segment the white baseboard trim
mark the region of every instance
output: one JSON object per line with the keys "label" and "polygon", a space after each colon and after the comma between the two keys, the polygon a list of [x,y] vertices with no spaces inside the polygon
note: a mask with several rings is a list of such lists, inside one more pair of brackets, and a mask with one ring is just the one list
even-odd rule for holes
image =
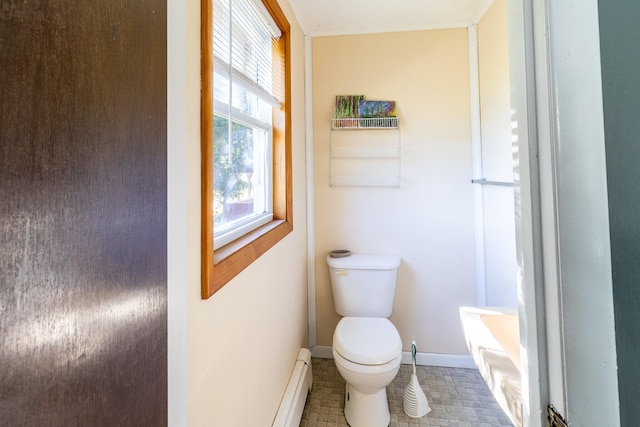
{"label": "white baseboard trim", "polygon": [[[475,363],[470,355],[460,355],[429,353],[424,353],[418,352],[416,355],[416,364],[420,366],[433,366],[444,367],[461,368],[476,369]],[[312,357],[328,359],[333,359],[332,346],[313,346],[311,350]],[[411,352],[403,352],[401,364],[411,364],[412,362]]]}
{"label": "white baseboard trim", "polygon": [[[416,365],[423,366],[432,366],[445,367],[458,368],[477,369],[475,363],[470,355],[460,355],[431,353],[422,353],[418,352],[416,355]],[[402,352],[402,364],[412,364],[412,359],[411,352]]]}

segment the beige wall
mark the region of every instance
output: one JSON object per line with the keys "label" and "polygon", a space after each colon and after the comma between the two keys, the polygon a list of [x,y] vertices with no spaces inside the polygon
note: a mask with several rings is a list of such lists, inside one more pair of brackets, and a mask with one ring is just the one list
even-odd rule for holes
{"label": "beige wall", "polygon": [[513,181],[513,157],[511,147],[509,63],[508,44],[507,0],[494,0],[492,5],[483,16],[478,25],[478,52],[482,129],[483,167],[485,171],[492,174],[491,178],[497,181]]}
{"label": "beige wall", "polygon": [[304,41],[302,32],[286,1],[280,3],[292,26],[293,196],[295,230],[208,300],[200,300],[200,151],[199,128],[200,0],[171,0],[169,4],[169,305],[169,412],[172,425],[205,426],[271,426],[290,374],[299,348],[308,345],[307,307],[304,115]]}
{"label": "beige wall", "polygon": [[[509,60],[507,9],[507,0],[495,0],[478,24],[478,50],[482,143],[482,157],[483,177],[491,181],[506,182],[513,182],[513,156],[511,130]],[[488,305],[517,307],[515,223],[513,188],[498,186],[483,186],[484,214],[484,236],[486,283],[486,301]]]}
{"label": "beige wall", "polygon": [[[471,181],[470,109],[467,29],[453,29],[353,36],[313,38],[313,84],[314,132],[317,340],[320,346],[331,346],[333,331],[339,318],[334,309],[325,257],[328,251],[344,247],[355,252],[398,254],[403,260],[399,272],[394,311],[391,319],[400,331],[405,352],[415,338],[420,352],[468,355],[460,327],[458,306],[475,304],[476,298],[473,199]],[[364,94],[369,99],[396,100],[402,140],[401,185],[399,189],[377,188],[332,188],[328,185],[330,124],[335,97],[340,94]]]}

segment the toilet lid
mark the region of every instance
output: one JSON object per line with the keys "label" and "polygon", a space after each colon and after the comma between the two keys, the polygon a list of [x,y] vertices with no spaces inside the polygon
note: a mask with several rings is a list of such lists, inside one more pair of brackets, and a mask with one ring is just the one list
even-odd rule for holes
{"label": "toilet lid", "polygon": [[379,365],[389,362],[401,354],[402,348],[401,338],[395,326],[386,318],[343,317],[339,322],[334,333],[333,342],[334,349],[344,358],[355,363],[367,365]]}

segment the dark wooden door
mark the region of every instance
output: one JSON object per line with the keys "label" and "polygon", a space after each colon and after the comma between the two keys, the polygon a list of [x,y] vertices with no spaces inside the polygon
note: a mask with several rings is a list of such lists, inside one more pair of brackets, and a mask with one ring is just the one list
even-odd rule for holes
{"label": "dark wooden door", "polygon": [[0,426],[161,426],[167,424],[167,375],[166,92],[166,0],[33,0],[0,0]]}

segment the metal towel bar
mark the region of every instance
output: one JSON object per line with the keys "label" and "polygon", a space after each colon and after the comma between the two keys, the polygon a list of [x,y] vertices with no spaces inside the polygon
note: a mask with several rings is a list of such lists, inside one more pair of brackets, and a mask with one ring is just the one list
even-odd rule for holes
{"label": "metal towel bar", "polygon": [[479,179],[473,179],[472,178],[471,183],[475,184],[488,185],[501,186],[508,187],[512,187],[515,185],[511,182],[507,182],[493,181],[488,180],[485,178],[481,178]]}

